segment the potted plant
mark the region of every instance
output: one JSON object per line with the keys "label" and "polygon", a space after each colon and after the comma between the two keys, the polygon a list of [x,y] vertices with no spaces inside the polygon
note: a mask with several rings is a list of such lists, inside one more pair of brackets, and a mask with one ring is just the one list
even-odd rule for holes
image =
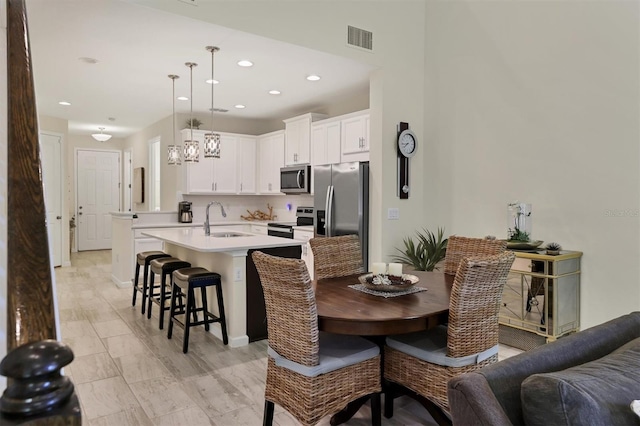
{"label": "potted plant", "polygon": [[550,242],[545,246],[546,250],[546,254],[551,255],[559,255],[562,248],[559,243],[554,242]]}
{"label": "potted plant", "polygon": [[448,239],[444,237],[444,228],[438,228],[437,236],[430,231],[423,228],[423,232],[416,231],[417,245],[410,236],[404,239],[404,249],[395,248],[402,255],[392,255],[393,260],[405,264],[412,266],[415,270],[422,271],[432,271],[437,268],[437,264],[445,257]]}
{"label": "potted plant", "polygon": [[199,127],[202,123],[199,119],[195,118],[191,118],[193,119],[188,119],[186,122],[186,126],[190,129],[192,125],[194,129],[199,129]]}

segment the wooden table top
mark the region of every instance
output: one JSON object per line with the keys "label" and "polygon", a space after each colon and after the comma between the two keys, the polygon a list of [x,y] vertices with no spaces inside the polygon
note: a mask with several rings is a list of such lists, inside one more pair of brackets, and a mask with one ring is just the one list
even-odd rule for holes
{"label": "wooden table top", "polygon": [[399,334],[429,329],[448,320],[449,300],[454,277],[440,272],[430,272],[416,271],[411,273],[418,276],[420,280],[416,285],[429,290],[406,295],[387,298],[368,294],[348,287],[353,284],[359,284],[358,275],[314,281],[314,285],[320,330],[340,334],[377,336]]}

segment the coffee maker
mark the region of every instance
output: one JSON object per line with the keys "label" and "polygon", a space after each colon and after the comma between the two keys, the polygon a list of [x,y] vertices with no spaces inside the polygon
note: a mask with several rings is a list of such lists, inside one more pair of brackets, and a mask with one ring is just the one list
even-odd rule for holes
{"label": "coffee maker", "polygon": [[192,221],[193,215],[191,207],[193,203],[186,201],[181,201],[178,205],[178,221],[181,223],[191,223]]}

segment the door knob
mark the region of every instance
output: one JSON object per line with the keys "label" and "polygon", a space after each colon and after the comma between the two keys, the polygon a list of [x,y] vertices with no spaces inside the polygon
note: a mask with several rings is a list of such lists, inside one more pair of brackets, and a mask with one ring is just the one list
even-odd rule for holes
{"label": "door knob", "polygon": [[56,216],[57,221],[58,220],[62,219],[62,217],[60,216]]}
{"label": "door knob", "polygon": [[82,212],[78,212],[78,215],[82,215]]}

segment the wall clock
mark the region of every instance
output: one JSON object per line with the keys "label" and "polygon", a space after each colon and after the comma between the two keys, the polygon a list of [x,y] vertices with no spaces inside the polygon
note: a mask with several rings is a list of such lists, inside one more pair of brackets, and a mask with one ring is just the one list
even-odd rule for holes
{"label": "wall clock", "polygon": [[400,122],[398,126],[397,148],[398,166],[398,193],[400,199],[408,199],[409,195],[409,160],[416,152],[418,143],[416,135],[409,129],[408,123],[404,122]]}

